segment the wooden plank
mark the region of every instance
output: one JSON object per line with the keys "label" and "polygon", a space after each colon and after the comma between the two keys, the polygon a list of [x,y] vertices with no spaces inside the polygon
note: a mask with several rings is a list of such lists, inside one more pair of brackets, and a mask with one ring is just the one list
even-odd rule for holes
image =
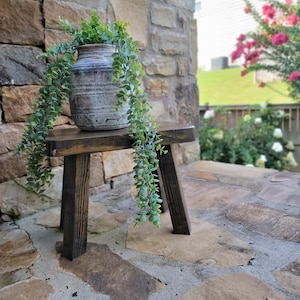
{"label": "wooden plank", "polygon": [[[47,155],[50,156],[62,156],[73,155],[81,153],[88,153],[110,151],[131,148],[133,142],[131,138],[129,137],[127,128],[118,130],[106,131],[98,131],[92,132],[82,131],[77,128],[66,128],[64,129],[52,130],[46,139]],[[196,137],[195,134],[195,129],[193,125],[185,125],[174,123],[158,123],[158,131],[163,140],[162,144],[168,145],[168,144],[194,141]]]}
{"label": "wooden plank", "polygon": [[182,234],[191,235],[190,223],[185,203],[180,180],[177,169],[176,163],[173,158],[172,145],[166,145],[166,148],[169,152],[159,157],[159,163],[160,171],[158,174],[163,185],[166,199],[170,213],[173,226],[173,233],[178,234]]}
{"label": "wooden plank", "polygon": [[[161,198],[163,202],[162,201],[161,208],[161,212],[163,213],[167,211],[168,209],[167,199],[165,189],[163,185],[163,183],[161,179],[162,178],[160,168],[158,168],[156,173],[159,179],[160,179],[158,184],[159,192]],[[158,153],[158,156],[161,160],[161,158]]]}
{"label": "wooden plank", "polygon": [[87,236],[88,209],[89,191],[89,186],[90,154],[83,153],[85,154],[74,155],[65,157],[64,166],[64,176],[62,200],[63,226],[64,231],[63,246],[63,251],[62,255],[67,259],[72,260],[86,252]]}

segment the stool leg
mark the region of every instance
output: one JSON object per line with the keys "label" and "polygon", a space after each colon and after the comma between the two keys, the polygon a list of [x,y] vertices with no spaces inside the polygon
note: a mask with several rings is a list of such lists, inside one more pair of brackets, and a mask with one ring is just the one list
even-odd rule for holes
{"label": "stool leg", "polygon": [[165,147],[168,153],[163,155],[159,155],[159,163],[160,171],[158,174],[163,185],[168,206],[170,213],[173,226],[173,232],[177,234],[185,234],[189,235],[191,231],[190,230],[190,224],[188,214],[185,203],[179,176],[178,175],[177,167],[175,162],[173,158],[172,145],[166,145]]}
{"label": "stool leg", "polygon": [[168,210],[167,199],[166,195],[162,181],[161,172],[159,167],[157,170],[157,175],[159,179],[159,193],[162,200],[163,201],[161,205],[161,212],[163,213],[167,211]]}
{"label": "stool leg", "polygon": [[65,205],[65,201],[67,196],[66,194],[66,190],[65,185],[67,181],[67,177],[70,176],[67,174],[67,170],[65,168],[66,164],[68,164],[66,157],[64,157],[64,162],[63,179],[63,187],[62,192],[61,209],[60,224],[60,228],[62,231],[64,227],[64,223]]}
{"label": "stool leg", "polygon": [[89,173],[90,153],[85,153],[83,154],[67,156],[64,159],[64,172],[63,183],[62,206],[63,234],[64,235],[63,242],[63,249],[62,256],[70,260],[72,260],[86,252],[87,236],[88,207],[89,197]]}

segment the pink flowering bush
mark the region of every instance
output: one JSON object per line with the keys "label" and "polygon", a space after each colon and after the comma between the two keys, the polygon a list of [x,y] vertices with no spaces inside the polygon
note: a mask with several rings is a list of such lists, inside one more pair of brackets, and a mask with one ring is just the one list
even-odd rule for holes
{"label": "pink flowering bush", "polygon": [[[262,4],[261,11],[258,11],[251,2],[250,0],[245,0],[245,5],[244,12],[251,15],[258,24],[256,31],[242,34],[237,38],[236,49],[232,52],[231,57],[232,63],[238,59],[242,59],[242,65],[244,68],[241,73],[243,77],[251,71],[263,70],[275,72],[288,84],[290,94],[296,101],[300,101],[300,1],[294,0],[264,0],[265,4]],[[264,86],[264,83],[259,83],[260,88]]]}

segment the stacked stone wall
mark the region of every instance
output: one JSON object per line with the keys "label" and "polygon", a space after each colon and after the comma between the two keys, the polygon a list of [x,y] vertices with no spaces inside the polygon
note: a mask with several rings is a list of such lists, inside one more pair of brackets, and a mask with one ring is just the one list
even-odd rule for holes
{"label": "stacked stone wall", "polygon": [[[53,45],[68,37],[56,22],[58,15],[76,25],[80,23],[80,16],[88,18],[91,9],[96,9],[102,20],[120,20],[129,22],[128,31],[138,43],[140,50],[140,57],[145,71],[144,86],[148,99],[154,104],[152,113],[158,121],[176,121],[186,124],[194,124],[198,129],[198,90],[195,76],[197,68],[196,55],[196,25],[193,15],[195,0],[171,0],[167,1],[155,0],[81,0],[2,0],[0,14],[0,195],[0,211],[7,214],[21,216],[52,205],[56,205],[60,198],[63,158],[52,159],[53,169],[56,175],[52,184],[47,191],[48,198],[43,202],[34,195],[26,196],[24,185],[26,173],[25,162],[21,157],[15,155],[15,149],[22,136],[26,120],[32,111],[32,105],[38,93],[39,82],[45,69],[45,61],[36,59],[36,56]],[[90,187],[91,185],[91,195],[112,192],[113,198],[128,197],[132,183],[132,170],[133,164],[130,149],[116,152],[97,153],[92,155]],[[179,163],[191,161],[199,158],[198,141],[179,146],[178,157]],[[56,126],[66,126],[73,125],[69,110],[66,106],[62,115],[57,119]]]}

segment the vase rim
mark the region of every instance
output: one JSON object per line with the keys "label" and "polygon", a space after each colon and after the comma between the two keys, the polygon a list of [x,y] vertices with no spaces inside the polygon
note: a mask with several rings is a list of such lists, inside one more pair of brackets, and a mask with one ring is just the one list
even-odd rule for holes
{"label": "vase rim", "polygon": [[100,43],[97,43],[93,44],[84,44],[79,46],[78,48],[113,48],[117,47],[113,44]]}

